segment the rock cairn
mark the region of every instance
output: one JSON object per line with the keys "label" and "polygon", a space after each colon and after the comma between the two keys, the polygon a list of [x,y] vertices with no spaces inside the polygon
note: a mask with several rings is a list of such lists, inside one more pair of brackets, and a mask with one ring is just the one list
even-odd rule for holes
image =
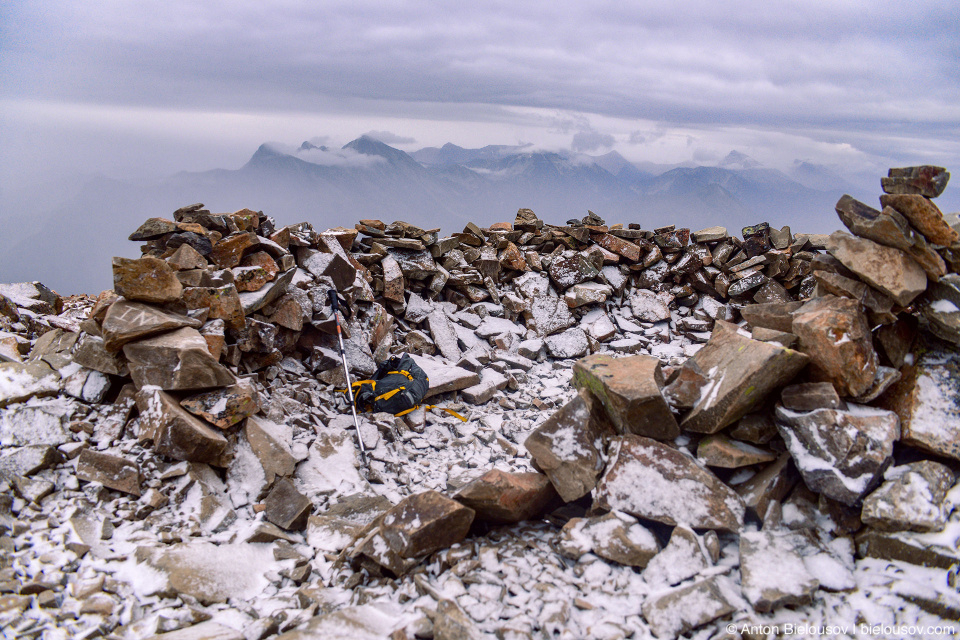
{"label": "rock cairn", "polygon": [[[950,175],[940,167],[890,169],[877,210],[846,195],[835,206],[847,232],[811,236],[758,224],[733,237],[722,226],[698,230],[609,225],[595,214],[554,227],[522,208],[514,220],[447,236],[403,222],[361,221],[353,227],[316,231],[308,222],[282,227],[259,211],[212,214],[199,203],[147,221],[129,237],[143,243],[140,259],[113,258],[114,288],[95,297],[62,298],[39,283],[0,285],[0,545],[0,623],[24,637],[40,637],[51,628],[119,637],[219,638],[316,637],[338,624],[354,624],[392,637],[479,637],[481,628],[514,638],[564,626],[572,614],[495,626],[475,594],[468,604],[436,586],[451,575],[487,584],[485,558],[470,541],[503,525],[542,520],[561,564],[600,559],[644,576],[645,597],[612,637],[629,637],[631,622],[647,625],[657,637],[673,637],[719,620],[751,621],[785,606],[810,606],[827,592],[855,590],[854,558],[881,558],[945,570],[958,561],[957,542],[931,541],[930,533],[960,528],[956,474],[960,468],[960,221],[935,207]],[[404,418],[365,416],[361,429],[372,446],[370,468],[358,471],[351,420],[338,410],[334,387],[343,384],[327,293],[332,288],[345,298],[343,323],[351,376],[366,378],[391,353],[412,352],[431,378],[430,398],[474,414],[466,425],[422,410]],[[450,446],[479,443],[505,453],[504,464],[428,481],[412,473],[403,451]],[[254,631],[242,634],[210,619],[215,608],[266,589],[297,595],[274,614],[253,611]],[[426,614],[384,623],[357,589],[406,589],[408,598],[433,598]],[[948,619],[959,610],[935,592],[901,594],[920,609]],[[152,591],[118,569],[102,571],[112,560],[164,576]],[[141,543],[112,531],[146,521],[158,535]],[[530,388],[554,368],[566,370],[573,387]],[[494,414],[523,410],[540,417],[509,429]],[[263,570],[215,573],[236,560]],[[399,480],[419,477],[428,486],[407,486]],[[155,598],[150,606],[135,604],[145,591]],[[45,545],[21,542],[40,531]],[[355,594],[335,602],[334,587]]]}

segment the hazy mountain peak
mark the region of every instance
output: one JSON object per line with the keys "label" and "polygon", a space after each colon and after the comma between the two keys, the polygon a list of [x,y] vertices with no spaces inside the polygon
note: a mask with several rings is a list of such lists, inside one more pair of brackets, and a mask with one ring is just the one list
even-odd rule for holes
{"label": "hazy mountain peak", "polygon": [[717,167],[734,170],[752,169],[761,168],[763,165],[749,156],[736,150],[733,150],[717,164]]}
{"label": "hazy mountain peak", "polygon": [[370,156],[378,156],[383,158],[392,163],[420,165],[406,153],[367,135],[362,136],[344,145],[343,149],[350,149],[360,154]]}

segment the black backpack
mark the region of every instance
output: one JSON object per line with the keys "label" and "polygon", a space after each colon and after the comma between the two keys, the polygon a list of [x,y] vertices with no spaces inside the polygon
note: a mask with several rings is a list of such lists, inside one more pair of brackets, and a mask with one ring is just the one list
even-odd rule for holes
{"label": "black backpack", "polygon": [[380,365],[373,379],[356,381],[352,385],[356,407],[360,411],[387,412],[396,415],[404,415],[419,407],[429,387],[429,379],[425,373],[407,353],[391,358]]}

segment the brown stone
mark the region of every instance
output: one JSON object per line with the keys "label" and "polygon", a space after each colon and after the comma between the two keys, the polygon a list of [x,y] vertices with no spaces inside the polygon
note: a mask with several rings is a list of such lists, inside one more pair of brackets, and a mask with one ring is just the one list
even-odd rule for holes
{"label": "brown stone", "polygon": [[809,362],[809,358],[802,353],[781,347],[774,343],[761,342],[744,337],[733,331],[714,332],[707,344],[691,358],[708,379],[699,400],[681,423],[681,428],[700,433],[715,433],[738,420],[764,400],[768,394],[791,380]]}
{"label": "brown stone", "polygon": [[588,390],[601,402],[610,421],[620,434],[633,434],[662,439],[672,439],[679,435],[679,427],[674,416],[661,393],[664,380],[659,359],[653,356],[639,355],[615,358],[605,354],[596,354],[577,361],[574,366],[572,383],[576,388]]}
{"label": "brown stone", "polygon": [[506,247],[502,251],[499,258],[499,261],[502,267],[522,271],[527,271],[527,263],[518,247],[512,242],[508,242]]}
{"label": "brown stone", "polygon": [[242,266],[240,267],[235,267],[231,269],[234,275],[234,283],[238,291],[257,291],[268,282],[272,280],[275,274],[271,274],[261,266]]}
{"label": "brown stone", "polygon": [[220,458],[227,446],[227,439],[209,425],[186,411],[168,394],[156,388],[139,390],[136,397],[137,406],[140,412],[140,439],[153,441],[156,452],[178,460],[219,464]]}
{"label": "brown stone", "polygon": [[141,493],[140,488],[140,472],[139,467],[136,463],[121,456],[113,455],[95,451],[90,449],[84,449],[77,460],[77,477],[81,480],[92,482],[97,482],[111,489],[139,497]]}
{"label": "brown stone", "polygon": [[190,396],[181,400],[181,406],[196,415],[221,428],[226,429],[258,411],[259,407],[259,397],[253,384],[250,380],[244,379],[233,385],[212,391]]}
{"label": "brown stone", "polygon": [[680,586],[665,592],[657,592],[644,600],[641,609],[655,636],[659,638],[675,638],[691,630],[696,629],[714,620],[728,615],[736,611],[737,607],[726,594],[730,592],[730,586],[722,576],[713,576],[708,578]]}
{"label": "brown stone", "polygon": [[960,461],[960,356],[953,352],[927,346],[922,355],[913,363],[901,368],[902,377],[880,400],[881,406],[893,410],[899,416],[903,443],[942,456]]}
{"label": "brown stone", "polygon": [[697,448],[697,459],[707,466],[719,468],[739,468],[772,461],[776,459],[776,454],[747,443],[734,440],[724,435],[718,435],[707,436],[699,442]]}
{"label": "brown stone", "polygon": [[233,283],[218,287],[191,287],[184,289],[183,300],[188,309],[209,309],[208,319],[222,319],[231,329],[238,330],[244,326],[244,312],[237,288]]}
{"label": "brown stone", "polygon": [[208,264],[207,260],[198,251],[188,244],[182,244],[166,260],[173,268],[179,271],[202,269],[206,268]]}
{"label": "brown stone", "polygon": [[185,327],[201,327],[200,321],[186,316],[165,311],[153,306],[120,298],[108,308],[101,328],[105,348],[110,351],[117,351],[126,343],[161,333]]}
{"label": "brown stone", "polygon": [[264,418],[256,416],[249,416],[244,427],[244,435],[251,449],[263,468],[267,484],[272,483],[275,478],[294,475],[297,460],[291,454],[292,431],[289,426],[278,424]]}
{"label": "brown stone", "polygon": [[245,253],[251,248],[259,244],[259,238],[254,232],[246,232],[244,233],[238,233],[222,239],[215,244],[211,253],[210,257],[217,266],[223,269],[231,268],[239,265]]}
{"label": "brown stone", "polygon": [[947,223],[938,207],[928,198],[921,195],[911,194],[884,194],[879,198],[883,207],[891,206],[910,221],[911,225],[933,244],[943,246],[948,246],[960,240],[960,234]]}
{"label": "brown stone", "polygon": [[866,316],[861,312],[859,303],[851,299],[828,295],[808,302],[794,313],[793,332],[799,339],[798,349],[809,356],[812,375],[816,379],[831,382],[841,396],[860,396],[872,386],[877,373],[878,359],[873,347],[870,329]]}
{"label": "brown stone", "polygon": [[165,390],[187,390],[226,386],[235,383],[235,377],[212,357],[207,348],[206,342],[197,330],[192,328],[183,328],[175,331],[124,345],[123,352],[128,360],[131,376],[139,389],[147,385],[155,385]]}
{"label": "brown stone", "polygon": [[380,533],[391,549],[401,557],[409,559],[425,555],[453,545],[464,539],[474,518],[474,511],[454,500],[450,499],[435,491],[427,491],[407,497],[383,514],[380,526]]}
{"label": "brown stone", "polygon": [[809,411],[819,409],[833,409],[842,408],[842,403],[834,385],[828,382],[814,382],[789,385],[781,390],[781,403],[788,409],[796,411]]}
{"label": "brown stone", "polygon": [[793,312],[803,306],[804,302],[775,302],[777,303],[753,304],[744,306],[740,311],[743,319],[747,321],[752,328],[765,328],[788,333],[792,333]]}
{"label": "brown stone", "polygon": [[264,501],[265,506],[264,515],[266,519],[281,528],[290,531],[303,530],[306,525],[312,509],[312,504],[309,499],[300,493],[288,478],[280,478],[276,483]]}
{"label": "brown stone", "polygon": [[610,461],[594,495],[594,507],[602,509],[615,509],[635,516],[671,525],[682,523],[694,528],[716,529],[737,532],[743,523],[744,505],[736,494],[715,476],[679,451],[657,441],[639,436],[627,435],[613,438],[610,448]]}
{"label": "brown stone", "polygon": [[563,500],[569,502],[586,495],[596,486],[597,479],[603,468],[603,462],[598,447],[605,437],[613,433],[613,427],[597,417],[594,406],[595,400],[581,393],[549,417],[523,443],[539,469],[545,473]]}
{"label": "brown stone", "polygon": [[163,260],[153,257],[145,256],[139,259],[131,259],[119,257],[113,257],[113,271],[114,289],[119,296],[132,300],[154,303],[164,303],[178,300],[182,291],[182,286],[171,266]]}
{"label": "brown stone", "polygon": [[510,524],[534,518],[541,514],[552,501],[556,500],[557,494],[547,476],[541,473],[510,473],[492,469],[466,485],[457,492],[455,499],[475,511],[477,520],[500,524]]}
{"label": "brown stone", "polygon": [[145,241],[159,238],[169,233],[173,233],[177,230],[177,226],[175,222],[159,217],[148,218],[135,232],[130,235],[128,239],[132,241]]}
{"label": "brown stone", "polygon": [[735,490],[746,506],[758,519],[763,520],[772,504],[781,502],[788,494],[797,482],[798,477],[789,454],[782,454],[776,461],[766,465],[763,469],[746,481],[736,486]]}
{"label": "brown stone", "polygon": [[827,251],[867,283],[893,298],[900,306],[906,306],[927,288],[927,275],[916,261],[900,250],[885,246],[869,240],[855,237],[841,231],[837,231],[829,236],[825,244]]}
{"label": "brown stone", "polygon": [[384,277],[384,286],[383,297],[394,302],[404,303],[404,290],[405,286],[404,277],[399,265],[395,259],[391,256],[387,256],[381,261]]}

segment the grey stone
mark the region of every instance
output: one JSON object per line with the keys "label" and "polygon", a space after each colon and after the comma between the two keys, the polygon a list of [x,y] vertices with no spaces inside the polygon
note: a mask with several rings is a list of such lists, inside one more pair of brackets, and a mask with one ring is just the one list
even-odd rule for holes
{"label": "grey stone", "polygon": [[610,461],[595,493],[595,507],[620,510],[635,516],[672,525],[683,523],[694,528],[716,529],[737,532],[742,524],[745,510],[742,500],[721,481],[690,458],[677,450],[651,439],[632,435],[615,437],[610,444]]}
{"label": "grey stone", "polygon": [[949,507],[943,503],[947,493],[953,486],[956,480],[954,473],[947,466],[931,461],[922,461],[888,469],[884,483],[864,499],[861,519],[865,524],[884,531],[906,531],[929,532],[942,531],[946,524]]}
{"label": "grey stone", "polygon": [[265,507],[264,514],[267,519],[281,528],[290,531],[300,530],[305,527],[312,508],[310,500],[299,492],[291,481],[286,478],[279,478],[264,501]]}
{"label": "grey stone", "polygon": [[890,461],[894,442],[900,438],[900,424],[896,414],[892,412],[865,406],[850,404],[848,409],[820,409],[809,412],[795,412],[778,405],[776,410],[777,426],[800,473],[809,488],[843,504],[853,505],[879,482],[882,473]]}
{"label": "grey stone", "polygon": [[227,446],[227,440],[212,427],[180,407],[179,403],[163,391],[155,387],[149,387],[138,391],[136,398],[137,405],[140,412],[140,440],[152,440],[157,453],[179,460],[220,464],[220,459]]}
{"label": "grey stone", "polygon": [[573,559],[577,559],[590,552],[605,559],[625,565],[644,568],[660,550],[660,546],[655,536],[632,517],[622,512],[613,511],[602,516],[581,518],[574,518],[567,522],[561,530],[557,544],[558,549],[562,555]]}
{"label": "grey stone", "polygon": [[737,610],[735,604],[725,595],[731,591],[732,585],[729,580],[720,576],[714,576],[647,598],[643,603],[641,609],[655,636],[659,638],[674,638],[691,630],[696,629],[716,619],[730,614]]}
{"label": "grey stone", "polygon": [[773,532],[765,531],[747,532],[740,535],[740,564],[743,594],[757,612],[769,612],[784,606],[802,606],[810,603],[819,586],[819,582],[806,567],[800,548],[807,546],[807,538],[800,532]]}
{"label": "grey stone", "polygon": [[139,389],[151,384],[166,390],[191,390],[227,386],[235,383],[236,379],[232,373],[213,359],[208,350],[206,341],[195,328],[184,328],[162,335],[124,344],[123,351],[129,363],[131,376]]}
{"label": "grey stone", "polygon": [[578,327],[573,327],[561,333],[548,336],[543,340],[548,352],[555,358],[559,359],[580,357],[586,355],[589,347],[589,343],[586,335],[583,330]]}
{"label": "grey stone", "polygon": [[136,463],[121,456],[114,455],[86,449],[80,453],[77,463],[77,477],[82,480],[99,483],[109,488],[139,497],[141,493],[140,488],[140,469]]}

